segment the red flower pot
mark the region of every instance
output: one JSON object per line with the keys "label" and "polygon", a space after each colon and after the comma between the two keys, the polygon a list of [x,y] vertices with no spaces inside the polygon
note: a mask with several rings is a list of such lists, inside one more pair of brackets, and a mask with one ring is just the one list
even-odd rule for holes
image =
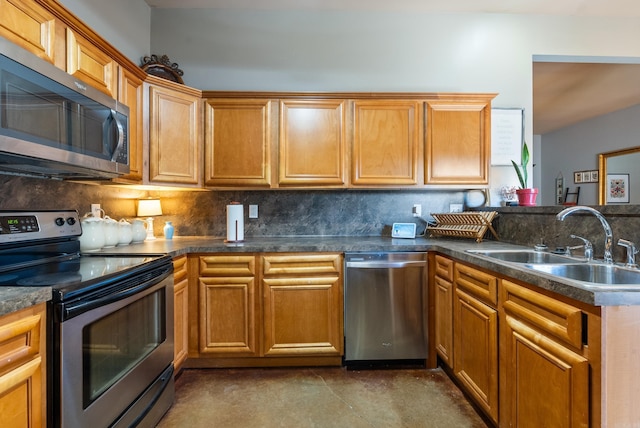
{"label": "red flower pot", "polygon": [[518,199],[518,204],[521,206],[536,206],[536,200],[538,192],[538,188],[527,188],[525,189],[517,189],[516,192]]}

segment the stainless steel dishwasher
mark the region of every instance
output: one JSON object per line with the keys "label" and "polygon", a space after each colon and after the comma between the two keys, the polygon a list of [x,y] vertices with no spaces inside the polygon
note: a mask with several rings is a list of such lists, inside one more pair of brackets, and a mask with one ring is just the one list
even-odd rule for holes
{"label": "stainless steel dishwasher", "polygon": [[345,253],[345,364],[393,360],[427,360],[427,252],[378,252],[376,253]]}

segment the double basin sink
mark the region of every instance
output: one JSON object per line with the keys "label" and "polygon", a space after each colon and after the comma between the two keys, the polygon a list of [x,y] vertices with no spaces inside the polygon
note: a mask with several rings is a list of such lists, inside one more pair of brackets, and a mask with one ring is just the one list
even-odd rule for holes
{"label": "double basin sink", "polygon": [[640,288],[640,269],[628,268],[620,265],[608,264],[598,261],[588,262],[578,258],[553,253],[530,250],[467,250],[469,253],[487,257],[505,262],[513,263],[525,268],[550,275],[580,282],[583,287],[590,288],[610,287],[621,288]]}

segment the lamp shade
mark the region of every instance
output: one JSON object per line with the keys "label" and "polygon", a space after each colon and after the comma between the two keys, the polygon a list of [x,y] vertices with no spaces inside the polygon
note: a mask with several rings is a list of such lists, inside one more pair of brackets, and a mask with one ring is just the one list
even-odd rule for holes
{"label": "lamp shade", "polygon": [[137,217],[146,217],[157,216],[162,215],[162,211],[161,204],[159,199],[143,199],[139,200],[138,199]]}

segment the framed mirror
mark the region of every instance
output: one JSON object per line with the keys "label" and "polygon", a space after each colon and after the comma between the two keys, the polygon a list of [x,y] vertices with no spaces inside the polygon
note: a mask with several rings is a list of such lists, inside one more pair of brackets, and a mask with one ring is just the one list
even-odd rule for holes
{"label": "framed mirror", "polygon": [[640,146],[625,149],[602,153],[598,155],[599,171],[599,178],[598,182],[599,190],[598,200],[600,205],[615,204],[640,204],[640,174],[637,167],[640,162]]}

